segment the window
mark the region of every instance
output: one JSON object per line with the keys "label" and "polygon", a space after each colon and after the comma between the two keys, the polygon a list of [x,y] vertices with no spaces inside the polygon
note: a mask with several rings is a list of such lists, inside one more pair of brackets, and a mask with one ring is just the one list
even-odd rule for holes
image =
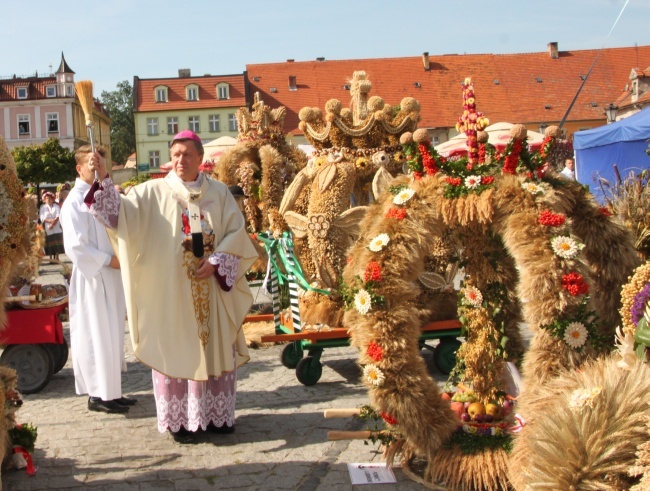
{"label": "window", "polygon": [[199,133],[200,131],[199,116],[190,116],[189,119],[189,129],[195,133]]}
{"label": "window", "polygon": [[56,97],[56,86],[47,86],[46,89],[46,97],[51,98]]}
{"label": "window", "polygon": [[218,115],[210,115],[209,118],[209,131],[212,132],[220,132],[220,116]]}
{"label": "window", "polygon": [[30,131],[30,116],[28,115],[18,115],[18,131],[19,135],[25,135],[29,136],[31,134]]}
{"label": "window", "polygon": [[234,113],[231,113],[228,115],[229,131],[237,131],[237,122],[236,117]]}
{"label": "window", "polygon": [[149,136],[153,136],[158,135],[158,118],[147,118],[147,133]]}
{"label": "window", "polygon": [[156,88],[156,102],[166,102],[168,101],[167,96],[167,89],[166,87]]}
{"label": "window", "polygon": [[168,117],[167,120],[168,134],[170,135],[174,135],[178,133],[178,117]]}
{"label": "window", "polygon": [[160,152],[156,150],[157,151],[149,151],[149,164],[151,168],[159,168],[160,166]]}
{"label": "window", "polygon": [[197,101],[198,99],[198,88],[194,86],[192,87],[188,87],[186,90],[187,100],[190,101]]}
{"label": "window", "polygon": [[20,99],[27,99],[28,90],[27,87],[18,87],[17,90],[17,98]]}
{"label": "window", "polygon": [[59,131],[59,114],[57,113],[46,113],[47,127],[47,132],[50,133],[58,133]]}
{"label": "window", "polygon": [[221,100],[225,99],[229,99],[229,85],[227,84],[220,84],[217,88],[218,95],[218,99]]}
{"label": "window", "polygon": [[68,97],[72,97],[73,95],[73,86],[71,85],[67,85],[66,88],[66,96]]}

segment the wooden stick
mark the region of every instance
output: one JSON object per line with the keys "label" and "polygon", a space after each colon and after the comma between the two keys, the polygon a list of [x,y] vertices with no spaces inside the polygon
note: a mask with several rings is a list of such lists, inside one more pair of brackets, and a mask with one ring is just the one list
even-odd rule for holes
{"label": "wooden stick", "polygon": [[[92,117],[94,103],[93,94],[93,83],[89,80],[81,80],[74,85],[85,117],[86,125],[89,135],[92,153],[95,153],[94,137],[94,133],[93,129],[94,125]],[[99,181],[98,171],[95,169],[95,180]]]}
{"label": "wooden stick", "polygon": [[324,418],[347,418],[359,415],[361,412],[361,410],[357,408],[343,408],[339,409],[328,409],[324,411]]}
{"label": "wooden stick", "polygon": [[21,296],[5,297],[3,300],[4,303],[15,302],[30,301],[36,301],[36,295],[29,295],[27,296]]}
{"label": "wooden stick", "polygon": [[361,440],[370,439],[373,432],[369,430],[364,430],[360,431],[330,431],[326,434],[329,441],[345,440]]}

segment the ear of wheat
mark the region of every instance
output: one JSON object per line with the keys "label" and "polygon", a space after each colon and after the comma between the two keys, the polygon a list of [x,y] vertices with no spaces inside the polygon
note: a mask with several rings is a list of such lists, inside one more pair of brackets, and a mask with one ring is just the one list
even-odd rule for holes
{"label": "ear of wheat", "polygon": [[[92,151],[94,153],[95,149],[93,128],[94,124],[92,118],[92,112],[94,103],[93,94],[93,83],[89,80],[84,80],[76,83],[75,88],[84,114]],[[95,180],[98,180],[98,173],[95,169]]]}

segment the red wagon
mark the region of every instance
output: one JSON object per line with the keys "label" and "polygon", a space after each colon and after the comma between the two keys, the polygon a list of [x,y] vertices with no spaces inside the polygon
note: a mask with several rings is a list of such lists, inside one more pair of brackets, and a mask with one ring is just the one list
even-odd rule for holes
{"label": "red wagon", "polygon": [[55,305],[37,308],[32,307],[28,309],[18,308],[6,311],[8,323],[5,329],[0,332],[0,345],[4,348],[0,357],[0,364],[7,366],[16,370],[18,377],[18,390],[25,394],[37,392],[47,385],[52,376],[63,368],[68,359],[69,347],[63,335],[61,315],[67,307],[67,296],[64,302],[59,302]]}

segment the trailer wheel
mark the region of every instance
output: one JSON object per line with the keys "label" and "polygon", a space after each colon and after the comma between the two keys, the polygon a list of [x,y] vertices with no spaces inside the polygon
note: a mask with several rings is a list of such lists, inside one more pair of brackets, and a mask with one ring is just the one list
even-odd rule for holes
{"label": "trailer wheel", "polygon": [[322,373],[322,365],[319,360],[311,356],[307,356],[299,361],[296,370],[296,375],[299,382],[306,386],[315,385],[321,377]]}
{"label": "trailer wheel", "polygon": [[54,368],[53,373],[56,374],[64,367],[67,362],[69,354],[69,348],[67,343],[65,339],[64,339],[63,343],[59,344],[49,343],[44,345],[52,355],[54,362]]}
{"label": "trailer wheel", "polygon": [[46,348],[41,345],[33,344],[19,344],[7,346],[0,356],[0,364],[4,365],[16,370],[18,378],[17,386],[18,390],[24,394],[29,394],[37,392],[47,385],[54,371],[54,360],[51,354]]}
{"label": "trailer wheel", "polygon": [[461,345],[461,342],[456,339],[447,338],[443,338],[435,348],[433,354],[433,359],[435,364],[439,371],[446,375],[448,375],[454,369],[456,362],[456,352]]}
{"label": "trailer wheel", "polygon": [[292,369],[296,368],[298,364],[303,357],[303,350],[299,343],[291,342],[284,347],[281,353],[280,359],[283,366]]}

